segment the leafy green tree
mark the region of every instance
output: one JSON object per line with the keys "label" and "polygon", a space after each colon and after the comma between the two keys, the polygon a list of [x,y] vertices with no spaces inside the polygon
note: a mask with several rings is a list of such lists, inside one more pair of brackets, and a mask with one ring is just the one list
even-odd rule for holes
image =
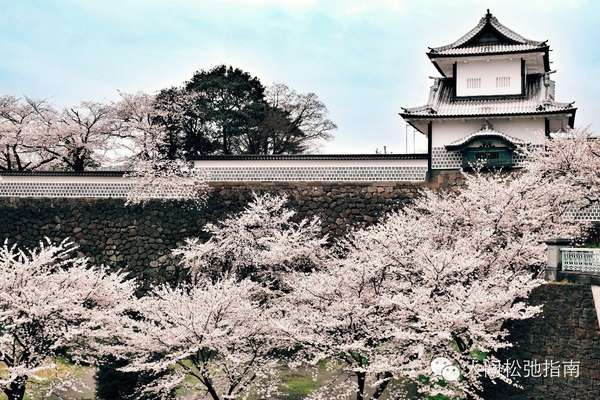
{"label": "leafy green tree", "polygon": [[[265,89],[259,79],[239,69],[222,65],[209,70],[197,72],[185,86],[185,91],[191,94],[192,106],[190,110],[191,115],[199,120],[199,132],[212,139],[219,153],[228,154],[243,153],[242,137],[251,135],[260,131],[260,125],[265,117],[266,104],[264,96]],[[188,142],[196,140],[188,136]],[[221,143],[218,147],[214,142]]]}
{"label": "leafy green tree", "polygon": [[163,154],[168,158],[182,158],[190,159],[200,155],[213,154],[236,154],[244,152],[242,136],[258,132],[260,124],[264,119],[266,104],[264,97],[264,88],[258,79],[239,69],[221,65],[207,71],[199,71],[181,88],[172,88],[161,91],[157,98],[157,105],[159,117],[169,132],[167,142]]}
{"label": "leafy green tree", "polygon": [[165,158],[172,159],[180,158],[191,159],[201,155],[216,154],[270,154],[301,153],[310,148],[316,141],[329,139],[336,126],[327,116],[327,108],[314,93],[300,94],[281,84],[274,84],[266,90],[259,79],[237,68],[221,65],[207,71],[199,71],[181,88],[174,87],[162,90],[156,98],[157,118],[168,132],[160,150]]}

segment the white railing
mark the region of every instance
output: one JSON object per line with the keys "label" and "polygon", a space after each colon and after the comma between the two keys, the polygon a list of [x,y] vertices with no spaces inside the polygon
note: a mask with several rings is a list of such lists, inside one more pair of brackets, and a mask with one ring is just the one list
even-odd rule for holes
{"label": "white railing", "polygon": [[565,271],[569,271],[591,273],[600,273],[600,249],[588,248],[561,248],[562,269]]}

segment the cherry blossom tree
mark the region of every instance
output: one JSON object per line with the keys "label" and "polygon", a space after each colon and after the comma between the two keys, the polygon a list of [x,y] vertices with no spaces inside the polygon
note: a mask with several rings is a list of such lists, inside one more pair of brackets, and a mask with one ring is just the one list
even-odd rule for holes
{"label": "cherry blossom tree", "polygon": [[528,170],[541,176],[548,180],[556,181],[557,180],[566,181],[573,186],[579,195],[575,207],[582,209],[597,206],[600,201],[600,169],[598,164],[600,157],[600,137],[594,136],[589,130],[574,130],[555,134],[552,140],[547,141],[545,149],[528,153],[530,161],[527,166]]}
{"label": "cherry blossom tree", "polygon": [[27,98],[23,99],[11,96],[0,96],[0,170],[11,171],[28,171],[37,169],[43,166],[47,166],[54,161],[55,157],[42,150],[37,149],[34,145],[36,138],[46,136],[48,132],[46,121],[53,115],[54,111],[46,102]]}
{"label": "cherry blossom tree", "polygon": [[162,159],[161,148],[168,145],[167,131],[163,122],[163,115],[165,111],[156,109],[156,97],[143,93],[129,94],[120,92],[121,100],[113,105],[120,126],[121,150],[127,153],[133,161],[129,163],[130,172],[125,176],[133,182],[133,187],[128,194],[127,205],[145,204],[152,200],[177,201],[186,201],[197,207],[203,206],[207,200],[210,189],[207,183],[208,176],[204,170],[195,167],[193,162],[188,162],[177,159]]}
{"label": "cherry blossom tree", "polygon": [[[160,372],[161,377],[145,389],[162,394],[182,386],[202,387],[208,399],[243,398],[262,387],[266,397],[276,389],[277,351],[294,349],[292,366],[326,361],[332,368],[341,367],[346,377],[355,379],[332,382],[311,395],[315,399],[342,399],[352,390],[358,400],[383,398],[395,379],[416,381],[422,392],[440,399],[467,396],[480,399],[482,362],[497,363],[496,351],[510,346],[505,321],[531,318],[542,310],[525,302],[531,291],[543,283],[537,276],[546,264],[544,240],[556,237],[580,237],[587,224],[576,219],[572,209],[597,200],[599,159],[598,142],[574,133],[571,137],[559,137],[531,159],[524,169],[510,175],[503,172],[465,174],[465,186],[458,192],[426,192],[410,206],[391,214],[380,224],[353,232],[332,251],[327,250],[327,237],[322,235],[319,218],[298,220],[293,211],[285,207],[286,196],[257,195],[244,211],[206,227],[210,240],[191,239],[175,252],[196,277],[192,285],[175,288],[161,287],[131,304],[137,318],[125,319],[121,343],[112,347],[113,352],[130,361],[126,371]],[[432,375],[431,362],[441,355],[461,372],[460,379]],[[491,380],[511,382],[505,371],[491,370]],[[265,301],[265,289],[269,291],[284,287]],[[160,179],[177,183],[171,174]]]}
{"label": "cherry blossom tree", "polygon": [[160,149],[166,145],[167,135],[166,128],[159,118],[163,112],[157,109],[156,104],[156,97],[147,93],[139,92],[134,94],[126,93],[119,93],[121,99],[113,105],[117,119],[121,122],[121,137],[126,140],[120,142],[129,153],[131,157],[139,157],[143,159],[158,159],[160,155]]}
{"label": "cherry blossom tree", "polygon": [[276,393],[278,365],[274,350],[279,344],[273,335],[267,312],[256,300],[258,285],[248,280],[239,281],[232,278],[212,282],[203,281],[191,286],[184,286],[173,289],[167,286],[158,287],[150,294],[138,300],[133,307],[136,315],[122,331],[123,346],[117,354],[130,360],[124,371],[161,373],[161,377],[147,385],[143,390],[167,398],[175,388],[200,391],[204,397],[215,400],[230,399],[245,399],[251,392],[265,399]]}
{"label": "cherry blossom tree", "polygon": [[[437,398],[453,398],[467,395],[478,399],[481,392],[481,360],[491,363],[497,362],[495,351],[510,346],[504,325],[506,321],[530,318],[542,310],[525,302],[530,292],[542,283],[537,274],[545,265],[545,239],[557,237],[576,237],[581,235],[586,224],[573,220],[572,208],[594,189],[600,160],[590,141],[580,140],[569,144],[570,166],[587,166],[591,171],[576,181],[568,171],[576,174],[579,167],[567,167],[556,159],[557,166],[539,166],[566,148],[553,144],[523,172],[510,175],[501,172],[467,174],[465,186],[458,192],[426,192],[411,206],[390,215],[380,224],[351,234],[341,245],[342,255],[319,271],[309,274],[297,273],[288,279],[293,290],[280,299],[280,317],[276,322],[281,330],[303,347],[305,361],[313,363],[322,360],[344,365],[347,373],[355,375],[356,399],[379,399],[394,378],[418,381],[422,391]],[[431,362],[435,357],[446,357],[462,372],[460,380],[450,380],[432,375]],[[492,380],[511,381],[504,371],[492,371]],[[331,393],[321,391],[314,394],[314,398],[333,398]]]}
{"label": "cherry blossom tree", "polygon": [[0,381],[0,387],[10,400],[19,400],[23,398],[28,380],[39,371],[51,367],[55,355],[67,356],[76,361],[93,362],[97,350],[114,334],[115,318],[129,306],[135,289],[134,282],[126,279],[124,274],[110,272],[104,268],[90,266],[87,258],[74,256],[75,246],[66,240],[56,245],[47,240],[34,250],[20,250],[15,245],[9,246],[6,242],[0,249],[0,360],[6,368]]}
{"label": "cherry blossom tree", "polygon": [[161,377],[145,387],[145,391],[168,397],[174,388],[202,390],[209,399],[245,398],[251,394],[267,397],[276,392],[281,361],[277,355],[294,343],[282,337],[272,324],[270,302],[266,302],[265,296],[284,275],[295,269],[309,271],[316,267],[327,254],[326,245],[327,237],[322,235],[319,218],[294,221],[295,213],[286,207],[287,196],[256,195],[246,209],[216,224],[209,224],[205,229],[212,236],[205,244],[194,238],[174,253],[182,257],[182,264],[194,274],[193,283],[173,288],[165,286],[157,288],[137,301],[131,310],[136,317],[126,324],[121,337],[122,345],[112,349],[114,355],[130,361],[123,371],[158,373]]}
{"label": "cherry blossom tree", "polygon": [[110,153],[114,146],[115,141],[123,128],[119,120],[115,115],[115,109],[110,105],[92,102],[83,102],[78,106],[65,109],[47,122],[48,134],[38,137],[35,144],[36,148],[55,157],[61,166],[74,171],[81,172],[90,167],[95,167],[113,162]]}
{"label": "cherry blossom tree", "polygon": [[218,278],[232,274],[242,277],[250,277],[254,280],[268,285],[280,282],[282,275],[294,270],[310,271],[318,267],[328,255],[326,247],[329,236],[321,234],[321,220],[317,217],[296,220],[296,212],[286,206],[288,199],[287,195],[253,194],[253,199],[244,210],[215,224],[206,224],[203,228],[210,236],[209,241],[203,242],[196,238],[188,239],[185,245],[175,250],[174,254],[181,256],[183,264],[191,270],[194,274],[214,278]]}
{"label": "cherry blossom tree", "polygon": [[206,174],[203,169],[195,167],[193,163],[180,160],[141,159],[132,164],[132,170],[124,176],[132,181],[132,189],[128,192],[127,205],[146,204],[151,200],[166,201],[186,201],[196,207],[202,207],[208,198],[210,188],[207,183]]}

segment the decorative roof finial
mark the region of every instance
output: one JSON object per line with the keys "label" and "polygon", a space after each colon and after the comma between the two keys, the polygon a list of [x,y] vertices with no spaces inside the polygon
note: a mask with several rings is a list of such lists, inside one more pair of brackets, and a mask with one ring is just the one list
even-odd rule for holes
{"label": "decorative roof finial", "polygon": [[487,20],[490,20],[492,15],[489,8],[488,8],[485,16]]}

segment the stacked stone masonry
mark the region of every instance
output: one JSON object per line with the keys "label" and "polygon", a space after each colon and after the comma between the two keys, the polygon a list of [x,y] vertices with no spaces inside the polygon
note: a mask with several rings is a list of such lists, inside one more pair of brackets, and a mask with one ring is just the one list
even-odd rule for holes
{"label": "stacked stone masonry", "polygon": [[146,206],[125,206],[122,198],[64,198],[0,197],[0,240],[8,239],[26,246],[34,246],[44,235],[56,241],[69,237],[80,245],[82,253],[91,257],[98,262],[126,268],[149,283],[163,280],[175,266],[169,252],[187,237],[204,236],[202,228],[206,222],[214,222],[226,215],[241,210],[251,198],[253,192],[286,193],[289,197],[289,204],[297,213],[297,218],[319,216],[323,222],[323,232],[338,238],[351,227],[370,224],[382,217],[386,212],[397,209],[417,196],[424,184],[386,183],[213,183],[210,198],[205,208],[197,210],[184,203],[168,202],[152,202]]}
{"label": "stacked stone masonry", "polygon": [[[520,362],[522,375],[526,375],[523,367],[524,361],[534,362],[541,366],[541,377],[515,377],[524,389],[518,389],[504,384],[488,385],[484,398],[488,400],[593,400],[600,399],[600,332],[590,286],[586,285],[558,283],[544,285],[533,292],[529,300],[531,304],[543,306],[543,313],[532,319],[510,323],[507,327],[515,346],[501,353],[501,359]],[[544,361],[561,363],[560,377],[552,377],[544,369]],[[579,377],[564,373],[564,364],[571,361],[579,365]]]}

